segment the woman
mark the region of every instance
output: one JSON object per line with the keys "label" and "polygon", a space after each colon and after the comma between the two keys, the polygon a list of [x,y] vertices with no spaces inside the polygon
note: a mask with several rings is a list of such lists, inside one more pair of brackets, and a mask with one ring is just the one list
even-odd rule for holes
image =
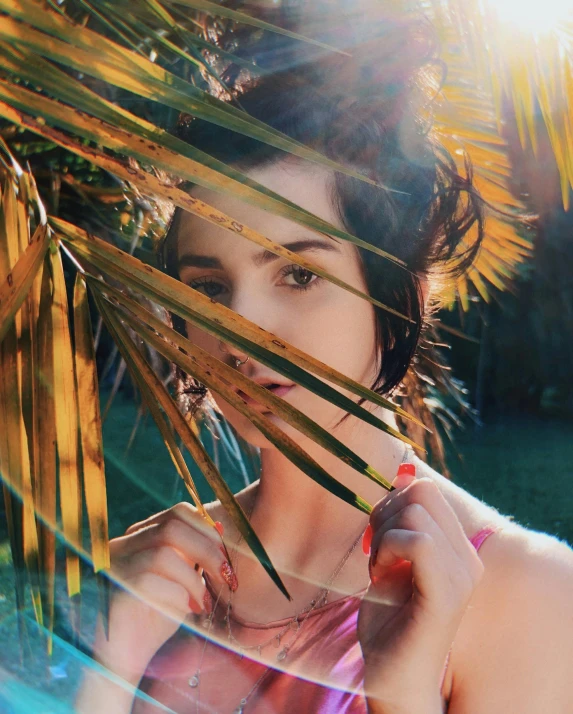
{"label": "woman", "polygon": [[[345,413],[230,346],[188,324],[185,331],[194,342],[292,404],[335,435],[381,473],[395,477],[391,494],[367,480],[246,396],[246,400],[277,424],[338,480],[376,506],[369,517],[327,493],[285,458],[248,420],[215,394],[217,406],[239,435],[261,451],[261,477],[237,496],[293,599],[287,602],[242,544],[231,520],[217,501],[207,507],[218,528],[208,528],[195,509],[184,502],[135,525],[111,543],[113,573],[129,588],[115,591],[111,605],[109,641],[99,629],[94,652],[99,661],[141,693],[93,673],[86,676],[76,704],[79,712],[222,712],[374,712],[382,714],[422,714],[569,713],[573,711],[573,552],[556,538],[524,529],[429,468],[398,440]],[[213,125],[181,119],[179,136],[309,211],[406,261],[411,273],[349,243],[322,236],[228,196],[193,185],[191,194],[313,261],[332,274],[412,318],[408,323],[295,265],[190,214],[177,211],[166,241],[166,268],[190,286],[352,378],[388,396],[401,383],[418,343],[423,320],[435,306],[443,279],[465,270],[478,251],[482,227],[481,205],[469,178],[462,178],[416,117],[420,72],[433,57],[430,45],[400,26],[404,58],[376,66],[378,78],[323,62],[247,86],[239,99],[249,113],[336,160],[355,167],[398,192],[387,191],[304,162]],[[377,415],[395,427],[391,412],[370,406]]]}

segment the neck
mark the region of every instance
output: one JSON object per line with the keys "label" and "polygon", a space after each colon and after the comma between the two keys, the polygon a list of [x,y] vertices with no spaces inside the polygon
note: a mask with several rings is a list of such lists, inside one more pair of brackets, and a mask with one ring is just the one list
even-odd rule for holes
{"label": "neck", "polygon": [[[276,449],[263,449],[261,455],[262,463],[261,476],[251,517],[253,526],[274,563],[282,572],[315,579],[318,573],[325,576],[332,560],[333,567],[350,546],[361,530],[365,529],[369,519],[368,515],[329,493],[293,464]],[[406,450],[403,443],[372,426],[350,416],[340,427],[332,432],[337,438],[373,467],[389,481],[393,479]],[[342,462],[336,457],[306,438],[298,442],[330,475],[373,505],[387,493],[385,489]],[[395,429],[396,425],[392,414],[381,409],[376,414]]]}

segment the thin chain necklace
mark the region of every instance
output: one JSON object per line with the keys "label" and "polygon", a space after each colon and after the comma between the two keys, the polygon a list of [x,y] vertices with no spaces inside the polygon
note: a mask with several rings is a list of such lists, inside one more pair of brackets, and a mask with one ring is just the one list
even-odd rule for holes
{"label": "thin chain necklace", "polygon": [[[288,633],[292,631],[298,632],[303,623],[314,609],[323,605],[326,601],[331,588],[335,580],[356,548],[365,530],[361,530],[358,536],[330,576],[325,585],[311,601],[300,612],[296,614],[282,627],[280,631],[264,642],[256,645],[244,645],[233,635],[231,623],[232,619],[231,611],[233,594],[231,592],[227,605],[227,610],[225,618],[229,642],[233,642],[238,648],[242,654],[249,650],[256,650],[260,657],[261,651],[271,644],[278,648],[281,644],[281,639]],[[289,644],[285,644],[275,657],[279,663],[285,659],[295,640]],[[242,536],[236,543],[233,555],[236,555]]]}
{"label": "thin chain necklace", "polygon": [[[226,623],[229,641],[233,641],[241,651],[241,660],[244,655],[244,651],[256,649],[260,655],[262,649],[273,642],[280,646],[282,637],[290,630],[296,630],[293,640],[282,648],[276,657],[278,662],[283,662],[300,636],[302,625],[315,609],[325,603],[335,580],[356,548],[364,533],[364,529],[362,529],[329,578],[325,585],[307,606],[290,620],[279,633],[262,644],[249,646],[241,645],[237,639],[232,635],[231,624],[231,594],[227,604],[227,612],[224,619]],[[212,612],[205,621],[208,625],[208,629],[203,646],[199,664],[195,673],[188,681],[189,687],[197,690],[196,705],[196,712],[199,713],[201,671],[206,647],[215,613],[223,590],[223,585],[217,596]],[[233,710],[233,714],[242,714],[250,698],[273,668],[269,664],[245,696],[241,698],[237,707]],[[406,444],[401,463],[405,463],[410,448]],[[242,539],[242,534],[235,544],[233,556],[236,555]],[[254,508],[253,503],[248,517],[249,519]]]}
{"label": "thin chain necklace", "polygon": [[[330,577],[326,585],[312,601],[285,626],[279,635],[281,638],[291,627],[292,623],[296,623],[297,631],[292,641],[283,647],[276,657],[277,661],[283,661],[300,636],[301,626],[311,613],[325,601],[330,591],[331,586],[362,538],[365,529],[361,529],[360,533],[335,570]],[[244,709],[252,695],[273,668],[269,664],[253,685],[249,691],[240,701],[233,714],[243,714]],[[241,650],[256,649],[260,652],[261,649],[277,639],[277,635],[273,636],[268,642],[260,645],[250,646],[241,645],[232,634],[230,628],[230,602],[227,607],[227,614],[225,618],[229,639],[237,642]],[[189,686],[197,689],[196,709],[199,713],[199,695],[200,675],[207,641],[207,637],[204,643],[199,665],[195,673],[188,681]],[[216,608],[216,604],[208,619],[209,623],[208,637]],[[217,599],[217,604],[220,597],[221,590]]]}

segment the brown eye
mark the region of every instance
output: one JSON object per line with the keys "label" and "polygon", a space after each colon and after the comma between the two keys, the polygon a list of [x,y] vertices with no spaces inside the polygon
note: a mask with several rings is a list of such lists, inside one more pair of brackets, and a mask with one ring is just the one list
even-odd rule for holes
{"label": "brown eye", "polygon": [[283,284],[292,289],[302,291],[310,288],[322,282],[318,275],[309,270],[295,264],[291,264],[284,267],[281,271],[281,275],[283,279]]}
{"label": "brown eye", "polygon": [[315,274],[308,270],[299,266],[294,266],[292,273],[294,281],[297,285],[308,285],[312,280]]}

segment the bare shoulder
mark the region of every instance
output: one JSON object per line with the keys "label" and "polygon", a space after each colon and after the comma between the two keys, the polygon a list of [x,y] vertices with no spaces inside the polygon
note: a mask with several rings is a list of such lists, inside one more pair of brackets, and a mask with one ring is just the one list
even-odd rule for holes
{"label": "bare shoulder", "polygon": [[551,535],[526,528],[423,465],[418,472],[434,480],[457,515],[468,538],[489,524],[496,532],[486,539],[478,551],[485,568],[483,577],[473,595],[454,641],[443,692],[450,703],[448,713],[453,714],[489,714],[496,712],[518,711],[522,714],[550,711],[559,714],[569,714],[573,709],[573,690],[570,673],[573,668],[573,551],[568,544]]}
{"label": "bare shoulder", "polygon": [[501,711],[518,711],[524,714],[546,711],[563,714],[573,711],[573,689],[570,678],[573,661],[573,550],[564,542],[548,534],[530,530],[506,520],[497,532],[485,541],[479,553],[485,568],[482,580],[475,591],[454,643],[447,686],[451,714],[478,714]]}

